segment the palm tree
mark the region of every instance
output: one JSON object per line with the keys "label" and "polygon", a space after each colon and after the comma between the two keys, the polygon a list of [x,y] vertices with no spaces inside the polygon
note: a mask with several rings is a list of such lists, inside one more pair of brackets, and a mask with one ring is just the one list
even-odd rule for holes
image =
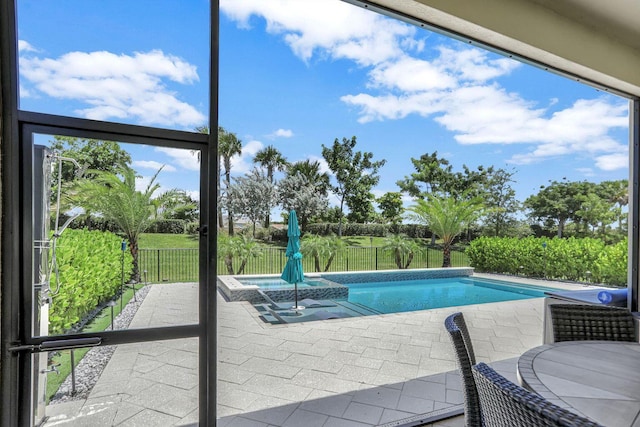
{"label": "palm tree", "polygon": [[[393,235],[386,238],[383,246],[383,250],[393,252],[396,264],[399,269],[407,269],[413,260],[415,253],[419,252],[421,249],[418,243],[413,239],[409,238],[405,235]],[[406,260],[404,263],[403,260],[406,256]]]}
{"label": "palm tree", "polygon": [[[273,175],[275,170],[284,171],[288,165],[286,158],[272,145],[270,145],[257,152],[253,160],[254,163],[258,164],[266,169],[268,180],[274,185],[274,180]],[[270,224],[270,215],[268,212],[265,218],[264,228],[268,228]]]}
{"label": "palm tree", "polygon": [[428,194],[426,200],[417,200],[415,205],[410,206],[408,210],[412,212],[411,218],[428,226],[433,233],[443,240],[443,263],[442,267],[451,267],[450,255],[451,247],[455,238],[463,232],[482,214],[483,208],[481,201],[477,198],[465,200],[457,200],[453,197],[445,197],[432,194]]}
{"label": "palm tree", "polygon": [[[314,259],[315,272],[328,271],[332,262],[337,254],[345,251],[346,243],[336,235],[328,236],[306,235],[302,240],[301,245],[301,251],[304,256],[312,256]],[[323,270],[322,271],[321,263],[321,259],[327,259]]]}
{"label": "palm tree", "polygon": [[[231,158],[236,155],[240,155],[242,150],[241,140],[238,139],[235,133],[229,132],[220,126],[218,129],[218,153],[220,160],[218,163],[218,176],[221,177],[220,165],[224,164],[225,186],[228,194],[228,191],[231,185]],[[231,237],[234,233],[233,224],[233,214],[230,207],[231,205],[230,195],[227,194],[228,232]],[[220,202],[220,197],[218,199]]]}
{"label": "palm tree", "polygon": [[140,279],[138,264],[138,236],[146,230],[153,221],[154,208],[152,202],[153,193],[159,188],[159,184],[155,183],[156,179],[162,168],[157,171],[151,179],[144,192],[137,191],[135,186],[136,172],[128,166],[121,164],[117,175],[109,172],[94,171],[95,175],[90,179],[85,179],[78,181],[71,196],[75,204],[93,212],[101,215],[107,220],[116,224],[124,235],[128,242],[130,252],[133,258],[133,267],[131,279],[138,283]]}
{"label": "palm tree", "polygon": [[308,159],[303,161],[299,161],[289,165],[287,172],[287,176],[294,176],[297,174],[304,176],[308,181],[313,184],[322,195],[327,196],[330,186],[330,178],[328,172],[320,172],[320,163],[317,161],[312,161]]}
{"label": "palm tree", "polygon": [[[223,259],[229,275],[243,274],[247,262],[249,258],[257,258],[263,254],[259,244],[251,237],[242,234],[242,235],[230,237],[221,235],[218,239],[218,257]],[[236,274],[234,269],[234,258],[241,261]]]}

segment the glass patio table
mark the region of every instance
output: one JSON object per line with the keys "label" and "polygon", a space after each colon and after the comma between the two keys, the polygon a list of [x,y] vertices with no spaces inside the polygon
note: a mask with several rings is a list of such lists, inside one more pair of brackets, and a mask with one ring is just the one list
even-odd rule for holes
{"label": "glass patio table", "polygon": [[640,343],[604,341],[569,341],[539,346],[524,353],[518,360],[518,379],[521,385],[558,405],[606,426],[640,426]]}

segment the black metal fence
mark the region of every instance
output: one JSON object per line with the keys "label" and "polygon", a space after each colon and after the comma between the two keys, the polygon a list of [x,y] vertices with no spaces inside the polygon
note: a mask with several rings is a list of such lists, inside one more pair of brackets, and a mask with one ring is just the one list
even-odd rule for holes
{"label": "black metal fence", "polygon": [[[148,281],[153,283],[164,282],[189,282],[198,280],[198,265],[199,249],[139,249],[139,267],[142,274],[146,271]],[[349,247],[342,252],[336,255],[330,264],[327,271],[357,271],[398,269],[393,252],[377,247]],[[261,249],[260,256],[248,259],[242,274],[276,274],[282,272],[286,259],[284,248],[267,247]],[[426,250],[415,254],[408,268],[428,268],[441,267],[443,260],[442,249],[434,247],[430,247]],[[468,266],[469,262],[462,248],[451,250],[451,265],[455,267]],[[303,266],[305,272],[317,272],[314,257],[304,257]],[[229,274],[228,268],[222,259],[217,259],[218,274]],[[233,261],[233,273],[238,274],[241,260],[237,259]],[[327,259],[320,259],[319,271],[325,271],[327,264]],[[405,258],[401,260],[403,267],[408,260]]]}

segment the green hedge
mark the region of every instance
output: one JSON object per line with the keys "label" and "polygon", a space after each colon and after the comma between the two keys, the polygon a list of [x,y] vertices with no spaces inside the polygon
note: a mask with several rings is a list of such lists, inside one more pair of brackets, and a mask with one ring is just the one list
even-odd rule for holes
{"label": "green hedge", "polygon": [[[51,278],[52,302],[49,317],[51,333],[55,334],[67,331],[89,314],[101,303],[112,298],[120,291],[121,277],[121,237],[109,232],[66,229],[57,242],[56,255],[59,274],[59,283],[54,273]],[[128,250],[124,255],[124,278],[129,277],[132,267],[132,258]]]}
{"label": "green hedge", "polygon": [[163,219],[159,220],[155,220],[144,232],[151,233],[178,234],[183,234],[186,230],[186,221],[179,219]]}
{"label": "green hedge", "polygon": [[589,238],[569,238],[565,239],[537,237],[515,238],[482,237],[472,241],[466,251],[471,264],[477,271],[510,274],[520,274],[530,277],[540,277],[552,279],[593,282],[621,286],[625,286],[627,279],[627,240],[608,246],[600,240]]}
{"label": "green hedge", "polygon": [[[343,236],[369,236],[384,237],[390,234],[404,234],[411,238],[424,238],[431,237],[431,233],[426,226],[418,224],[401,224],[397,225],[383,224],[369,224],[347,223],[343,224],[342,233]],[[334,234],[338,234],[338,223],[318,223],[308,225],[306,231],[308,233],[323,236]]]}

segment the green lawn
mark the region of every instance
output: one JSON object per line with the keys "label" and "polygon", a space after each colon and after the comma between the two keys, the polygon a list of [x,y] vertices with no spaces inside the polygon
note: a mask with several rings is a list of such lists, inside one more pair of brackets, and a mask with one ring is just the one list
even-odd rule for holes
{"label": "green lawn", "polygon": [[145,233],[144,233],[141,233],[139,240],[139,248],[143,249],[148,248],[152,249],[177,248],[198,248],[199,241],[198,239],[198,235],[176,234]]}

